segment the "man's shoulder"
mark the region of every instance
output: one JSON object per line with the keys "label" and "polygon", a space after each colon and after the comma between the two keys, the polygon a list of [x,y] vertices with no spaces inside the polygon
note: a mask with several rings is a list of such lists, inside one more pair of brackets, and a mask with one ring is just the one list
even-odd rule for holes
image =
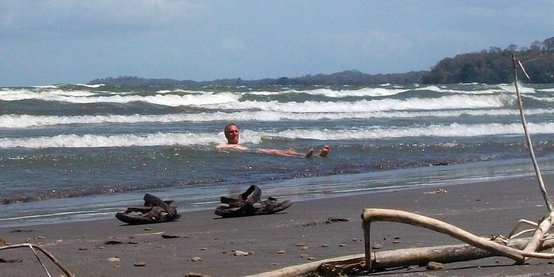
{"label": "man's shoulder", "polygon": [[233,144],[223,143],[216,146],[217,149],[226,149],[243,150],[247,150],[248,148],[240,144]]}

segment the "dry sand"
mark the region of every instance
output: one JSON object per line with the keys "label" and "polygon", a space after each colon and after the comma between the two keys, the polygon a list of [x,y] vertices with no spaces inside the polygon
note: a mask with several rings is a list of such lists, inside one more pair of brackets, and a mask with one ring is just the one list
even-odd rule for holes
{"label": "dry sand", "polygon": [[[187,273],[193,272],[211,276],[243,276],[333,257],[364,253],[363,234],[360,216],[364,208],[391,208],[405,210],[440,219],[482,236],[508,234],[519,219],[523,218],[535,221],[548,214],[535,178],[522,179],[441,187],[448,193],[431,193],[436,187],[385,193],[369,194],[296,202],[283,213],[270,215],[223,219],[214,215],[213,210],[184,213],[179,221],[169,223],[132,226],[124,225],[115,218],[97,221],[5,228],[0,228],[0,237],[11,244],[27,242],[42,245],[78,276],[183,276]],[[532,259],[529,264],[516,266],[508,258],[497,257],[468,262],[447,264],[444,270],[430,271],[419,267],[374,274],[379,275],[434,276],[531,276],[554,272],[554,265],[547,261]],[[416,227],[395,223],[378,222],[372,225],[372,239],[383,245],[382,250],[461,243],[447,236]],[[47,276],[29,249],[0,250],[0,258],[9,262],[0,263],[0,276]],[[44,258],[53,276],[59,276],[60,272]],[[348,221],[327,222],[329,218],[348,219]],[[235,251],[245,252],[247,256],[236,256]],[[552,183],[554,178],[548,176],[544,182]],[[176,238],[163,238],[161,234],[176,236]],[[393,243],[394,237],[399,237],[399,242]]]}

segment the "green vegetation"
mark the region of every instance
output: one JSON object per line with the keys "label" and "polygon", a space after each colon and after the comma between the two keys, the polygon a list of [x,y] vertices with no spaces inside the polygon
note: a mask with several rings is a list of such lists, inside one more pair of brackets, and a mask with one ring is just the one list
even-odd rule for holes
{"label": "green vegetation", "polygon": [[115,78],[94,79],[88,84],[102,84],[126,87],[152,87],[187,86],[191,87],[204,86],[260,86],[283,85],[308,86],[313,85],[338,86],[349,85],[357,86],[376,85],[385,83],[400,84],[422,83],[427,84],[469,83],[473,82],[495,84],[513,82],[513,75],[512,54],[515,54],[524,66],[531,79],[527,80],[522,78],[520,80],[531,83],[554,83],[554,36],[541,42],[535,41],[528,47],[520,48],[513,44],[503,50],[497,47],[492,47],[488,50],[484,50],[480,52],[463,54],[450,58],[444,58],[429,71],[415,71],[404,73],[370,75],[354,70],[345,71],[331,74],[308,75],[294,78],[283,77],[275,79],[244,80],[240,78],[198,82],[187,80],[183,81],[168,79],[148,79],[124,76]]}
{"label": "green vegetation", "polygon": [[513,81],[513,75],[512,52],[521,61],[530,77],[530,81],[522,78],[522,80],[531,83],[554,83],[554,36],[542,42],[533,42],[529,48],[524,48],[518,49],[517,45],[511,45],[503,50],[492,46],[488,51],[484,50],[478,53],[470,53],[458,55],[453,58],[445,58],[435,65],[429,73],[424,75],[421,82],[426,84],[463,83],[468,83],[472,82],[498,84],[499,83],[508,83]]}

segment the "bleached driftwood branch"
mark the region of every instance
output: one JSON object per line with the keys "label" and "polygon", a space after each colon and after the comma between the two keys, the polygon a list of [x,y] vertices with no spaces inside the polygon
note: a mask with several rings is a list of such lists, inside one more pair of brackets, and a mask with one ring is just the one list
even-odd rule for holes
{"label": "bleached driftwood branch", "polygon": [[[394,268],[406,267],[411,265],[424,266],[430,262],[449,263],[468,261],[497,256],[495,253],[466,244],[460,244],[456,245],[449,245],[392,250],[375,252],[372,253],[372,271],[381,271]],[[319,270],[322,275],[338,275],[358,273],[366,271],[365,255],[353,259],[330,262],[323,263]],[[531,238],[509,240],[506,244],[508,247],[521,250],[528,244]],[[538,250],[548,249],[554,247],[554,239],[552,238],[543,242]],[[490,240],[501,245],[505,242],[500,239],[489,239]]]}
{"label": "bleached driftwood branch", "polygon": [[540,189],[546,204],[549,212],[554,212],[554,206],[552,201],[547,192],[545,186],[535,154],[531,138],[528,130],[528,126],[527,122],[523,108],[523,103],[521,94],[519,90],[517,70],[518,66],[522,69],[526,76],[529,78],[523,66],[519,60],[512,54],[513,69],[514,83],[519,111],[527,146],[531,157]]}
{"label": "bleached driftwood branch", "polygon": [[[375,252],[372,252],[373,268],[374,271],[383,271],[391,268],[404,267],[412,265],[425,265],[430,261],[434,261],[444,263],[461,262],[497,256],[496,254],[467,244],[457,244],[455,245],[449,245],[400,249]],[[273,271],[247,276],[248,277],[288,277],[297,276],[314,272],[323,271],[337,275],[346,273],[361,272],[366,270],[365,263],[365,253],[360,254],[351,255],[327,259],[304,264],[287,267]],[[529,242],[530,238],[511,239],[507,244],[508,248],[523,249]],[[548,237],[540,247],[539,250],[549,249],[554,247],[554,237]],[[332,270],[333,266],[337,270]],[[494,243],[502,243],[497,241]],[[374,255],[378,255],[377,259]]]}
{"label": "bleached driftwood branch", "polygon": [[[364,231],[366,252],[362,255],[353,255],[318,261],[300,265],[288,267],[273,271],[249,276],[254,277],[268,276],[281,277],[296,276],[318,271],[321,267],[326,268],[327,272],[334,271],[333,267],[344,268],[346,272],[351,273],[366,271],[377,271],[401,266],[420,265],[433,261],[444,263],[459,262],[497,256],[503,256],[520,262],[529,257],[548,259],[554,259],[554,254],[523,251],[534,238],[508,240],[506,246],[501,242],[477,236],[462,229],[439,220],[408,212],[389,209],[364,209],[362,216]],[[371,252],[370,223],[376,221],[386,221],[402,223],[418,226],[442,233],[467,243],[466,244],[406,249],[376,252]],[[541,237],[535,251],[554,247],[554,236],[546,240]]]}
{"label": "bleached driftwood branch", "polygon": [[[478,248],[494,253],[495,255],[502,256],[512,259],[519,263],[524,261],[528,257],[548,259],[554,258],[554,254],[539,253],[515,249],[475,235],[455,226],[436,219],[408,212],[389,209],[365,209],[362,215],[364,227],[366,261],[368,261],[368,268],[371,269],[371,240],[369,235],[370,226],[371,222],[380,221],[386,221],[402,223],[418,226],[439,232],[460,240]],[[537,242],[537,249],[543,240],[542,236]],[[533,237],[530,242],[531,243],[537,238]]]}
{"label": "bleached driftwood branch", "polygon": [[[532,239],[523,251],[530,252],[536,251],[539,245],[541,240],[547,233],[550,229],[553,223],[554,213],[554,206],[551,199],[546,190],[534,151],[532,141],[528,132],[527,123],[523,109],[522,97],[518,87],[518,79],[517,70],[518,66],[522,69],[528,79],[529,77],[520,61],[516,58],[515,54],[512,54],[513,70],[514,82],[519,110],[527,145],[532,161],[541,192],[549,212],[548,216],[542,219],[538,227],[536,228]],[[526,259],[522,261],[518,261],[518,263],[523,263]]]}
{"label": "bleached driftwood branch", "polygon": [[[45,255],[68,277],[73,277],[74,275],[58,260],[49,252],[40,246],[35,244],[25,243],[21,243],[23,244],[16,244],[12,245],[0,246],[0,251],[5,250],[17,248],[30,248],[34,253],[34,249],[38,249],[39,250]],[[49,275],[48,271],[47,274]]]}

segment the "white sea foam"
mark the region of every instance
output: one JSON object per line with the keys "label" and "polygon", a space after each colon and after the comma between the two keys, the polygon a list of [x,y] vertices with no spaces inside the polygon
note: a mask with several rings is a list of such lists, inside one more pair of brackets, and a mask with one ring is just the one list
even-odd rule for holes
{"label": "white sea foam", "polygon": [[[534,88],[526,86],[521,83],[518,83],[518,89],[520,93],[525,94],[529,94],[536,93],[536,91]],[[515,94],[516,92],[515,86],[512,84],[500,84],[502,85],[498,85],[498,87],[505,91]]]}
{"label": "white sea foam", "polygon": [[252,101],[232,102],[220,103],[212,105],[207,105],[206,108],[217,109],[232,109],[273,111],[286,112],[304,112],[308,113],[341,112],[366,112],[389,111],[416,110],[466,109],[483,108],[499,108],[512,105],[515,97],[504,95],[449,95],[437,98],[420,98],[398,99],[361,100],[353,102],[344,101],[328,102],[320,101],[288,102],[270,101],[266,102]]}
{"label": "white sea foam", "polygon": [[221,139],[216,134],[209,134],[177,133],[155,133],[153,134],[124,134],[104,136],[105,135],[77,135],[73,134],[65,135],[58,135],[50,137],[45,136],[29,138],[4,138],[0,139],[0,148],[14,148],[18,147],[25,148],[84,148],[107,147],[155,146],[184,145],[206,145],[220,143]]}
{"label": "white sea foam", "polygon": [[422,91],[428,90],[448,94],[463,94],[469,95],[492,94],[497,94],[500,92],[514,92],[511,90],[509,90],[509,85],[495,85],[473,84],[460,84],[463,85],[471,85],[471,88],[465,89],[463,87],[456,89],[448,86],[444,86],[432,85],[421,87],[416,88],[413,90]]}
{"label": "white sea foam", "polygon": [[[438,98],[413,97],[400,99],[390,98],[369,100],[365,98],[357,101],[306,101],[302,102],[262,101],[242,101],[242,96],[248,94],[267,93],[282,94],[288,92],[222,92],[218,93],[201,91],[167,90],[161,90],[149,95],[142,95],[131,92],[95,92],[84,90],[38,89],[13,89],[0,91],[0,100],[7,101],[15,101],[32,99],[47,101],[85,104],[94,103],[113,103],[124,104],[136,102],[142,102],[169,107],[186,106],[231,110],[255,110],[289,112],[366,112],[412,110],[468,109],[475,108],[499,108],[513,103],[516,95],[482,93],[478,94],[474,91],[470,93],[447,93],[443,96]],[[302,92],[307,94],[322,95],[331,98],[338,98],[346,96],[355,97],[365,97],[390,96],[409,90],[406,89],[379,88],[364,88],[356,90],[344,90],[316,89]],[[435,86],[428,86],[417,89],[426,90],[433,90],[445,92],[445,89]],[[295,94],[299,91],[288,91]]]}
{"label": "white sea foam", "polygon": [[[387,111],[365,112],[323,112],[315,113],[293,112],[265,111],[246,111],[225,113],[221,112],[208,113],[208,112],[188,114],[186,113],[158,115],[113,115],[57,116],[13,115],[15,114],[0,115],[0,128],[18,128],[41,127],[60,125],[110,124],[160,123],[196,122],[226,121],[230,118],[236,121],[246,122],[251,121],[278,121],[282,120],[297,121],[314,121],[329,120],[386,118],[388,119],[401,118],[419,118],[424,117],[429,118],[456,117],[464,115],[480,117],[481,116],[498,116],[519,115],[518,111],[514,109],[466,109],[461,110],[419,111]],[[524,112],[528,115],[541,115],[554,114],[554,109],[529,109]]]}
{"label": "white sea foam", "polygon": [[13,101],[33,99],[49,101],[60,101],[63,99],[78,99],[95,95],[89,91],[61,90],[57,89],[45,90],[36,90],[38,91],[27,89],[15,89],[13,90],[8,90],[0,91],[0,100],[9,101]]}
{"label": "white sea foam", "polygon": [[238,101],[241,96],[233,93],[204,93],[176,94],[162,93],[144,96],[140,95],[119,93],[115,95],[105,96],[88,91],[40,90],[36,91],[27,89],[0,91],[0,100],[9,101],[14,101],[34,99],[38,100],[60,102],[85,104],[90,103],[118,103],[145,102],[158,105],[171,106],[198,106],[221,103],[234,102]]}
{"label": "white sea foam", "polygon": [[309,90],[301,91],[297,90],[277,91],[259,91],[249,92],[249,94],[258,95],[281,95],[289,93],[290,94],[294,94],[303,93],[311,95],[319,95],[331,98],[350,97],[370,97],[389,96],[396,95],[403,92],[409,91],[409,89],[389,88],[378,87],[376,88],[364,88],[353,90],[335,90],[324,88]]}
{"label": "white sea foam", "polygon": [[554,98],[552,97],[539,97],[527,95],[526,97],[528,97],[528,98],[543,102],[553,103],[554,102]]}
{"label": "white sea foam", "polygon": [[[23,89],[17,90],[0,91],[0,100],[11,101],[34,99],[48,101],[75,103],[116,103],[123,104],[135,102],[143,102],[170,107],[185,106],[201,107],[222,110],[255,110],[289,112],[308,112],[312,113],[335,112],[367,112],[386,111],[419,110],[461,109],[484,108],[499,108],[512,105],[515,99],[515,95],[499,94],[495,95],[469,94],[450,94],[437,98],[424,98],[416,97],[404,99],[390,99],[392,98],[370,100],[364,99],[357,101],[315,101],[293,102],[267,101],[241,101],[241,94],[229,92],[224,93],[192,92],[169,93],[164,91],[151,95],[124,94],[120,93],[116,95],[98,95],[89,91],[79,91],[45,90],[35,91]],[[361,95],[363,90],[358,90]],[[335,96],[339,95],[337,91]]]}
{"label": "white sea foam", "polygon": [[83,97],[87,97],[94,96],[95,94],[89,91],[79,91],[71,90],[67,91],[61,90],[52,90],[48,92],[54,96],[58,96],[75,97],[79,98]]}
{"label": "white sea foam", "polygon": [[[306,129],[300,130],[291,129],[275,133],[270,132],[257,134],[256,136],[252,135],[253,138],[276,138],[299,139],[327,140],[331,141],[338,140],[364,140],[394,138],[413,137],[472,137],[502,135],[521,135],[522,132],[520,123],[506,124],[495,123],[485,124],[464,124],[453,123],[446,125],[432,125],[412,127],[399,127],[377,126],[366,128],[361,128],[341,130],[323,129],[310,130]],[[535,134],[554,134],[554,123],[543,123],[541,124],[529,124],[529,131]],[[257,139],[251,139],[253,143]]]}
{"label": "white sea foam", "polygon": [[84,87],[93,88],[97,88],[105,86],[104,84],[95,84],[91,85],[85,84],[77,84],[75,85]]}
{"label": "white sea foam", "polygon": [[[343,140],[366,140],[409,137],[461,137],[511,135],[521,135],[521,125],[517,123],[507,124],[494,123],[486,124],[464,124],[453,123],[445,125],[434,124],[432,125],[412,127],[392,126],[377,126],[349,129],[290,129],[279,131],[254,131],[246,129],[242,130],[241,139],[244,144],[258,144],[267,139],[304,139],[330,141]],[[15,148],[85,148],[108,147],[157,146],[169,146],[173,145],[190,146],[213,146],[224,141],[223,132],[217,133],[163,133],[141,134],[95,135],[77,135],[73,134],[27,138],[0,138],[0,149]],[[554,123],[543,123],[539,124],[529,124],[529,131],[535,134],[554,134]]]}
{"label": "white sea foam", "polygon": [[55,85],[44,85],[42,86],[31,86],[34,88],[51,89],[54,89],[59,87]]}

